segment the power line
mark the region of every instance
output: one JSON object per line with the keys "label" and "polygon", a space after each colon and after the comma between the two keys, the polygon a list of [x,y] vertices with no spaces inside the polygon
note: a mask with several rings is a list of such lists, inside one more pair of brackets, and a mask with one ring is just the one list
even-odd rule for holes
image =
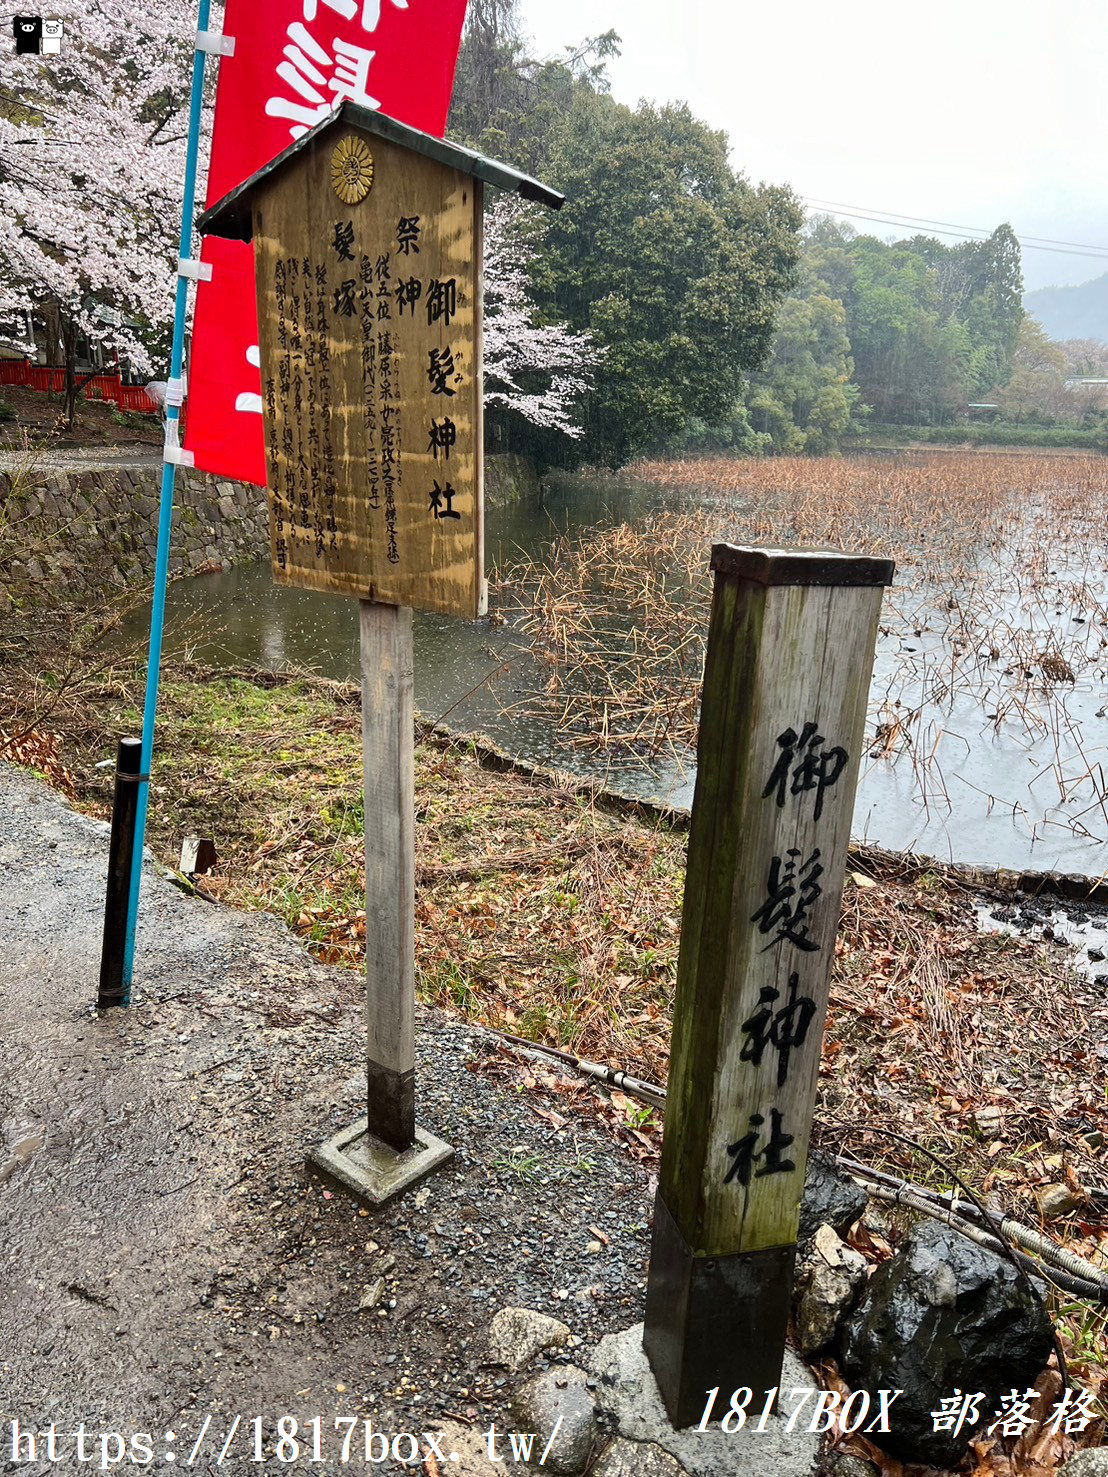
{"label": "power line", "polygon": [[[918,231],[922,223],[918,218],[894,218],[884,215],[848,211],[841,208],[831,208],[802,196],[815,212],[827,211],[839,217],[883,224],[899,228]],[[1078,249],[1042,244],[1035,238],[1016,236],[1017,240],[1023,249],[1090,258],[1094,260],[1108,261],[1108,248]],[[926,234],[951,235],[974,241],[985,241],[991,233],[985,232],[976,236],[968,233],[976,228],[954,227],[948,228],[932,227]]]}
{"label": "power line", "polygon": [[[977,233],[986,238],[992,233],[987,228],[967,227],[944,221],[918,217],[904,213],[881,209],[876,215],[868,213],[868,208],[820,199],[816,197],[803,197],[813,204],[860,213],[864,219],[875,219],[879,217],[894,217],[901,221],[947,227],[960,232]],[[1097,252],[1108,252],[1108,247],[1087,243],[1081,243],[1026,234],[1018,238],[1025,241],[1058,246],[1070,247]]]}
{"label": "power line", "polygon": [[[1035,239],[1016,236],[1021,248],[1071,256],[1079,256],[1102,261],[1108,261],[1108,248],[1087,250],[1040,244]],[[898,219],[874,214],[854,212],[835,207],[828,212],[846,218],[878,223],[905,229],[917,229],[923,223],[918,219],[902,218]],[[969,231],[976,228],[953,227],[948,229],[934,227],[926,234],[953,235],[975,241],[987,240],[990,233],[970,236]],[[824,211],[829,208],[802,196],[815,211]]]}

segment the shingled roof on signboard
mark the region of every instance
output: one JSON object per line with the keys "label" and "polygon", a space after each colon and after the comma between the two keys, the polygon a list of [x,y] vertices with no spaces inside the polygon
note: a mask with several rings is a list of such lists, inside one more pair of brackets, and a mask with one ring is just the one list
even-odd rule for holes
{"label": "shingled roof on signboard", "polygon": [[341,127],[353,128],[404,147],[496,187],[517,192],[523,198],[560,210],[565,196],[541,182],[498,161],[492,160],[464,147],[410,127],[382,113],[346,102],[198,217],[197,228],[202,234],[246,241],[252,240],[251,200],[257,187],[278,175],[306,149],[328,133]]}

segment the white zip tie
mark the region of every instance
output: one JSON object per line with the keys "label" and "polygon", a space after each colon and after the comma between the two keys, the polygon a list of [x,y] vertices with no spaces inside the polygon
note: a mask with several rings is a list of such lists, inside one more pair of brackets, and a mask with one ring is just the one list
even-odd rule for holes
{"label": "white zip tie", "polygon": [[198,259],[186,258],[179,258],[177,271],[177,275],[193,281],[210,281],[212,277],[212,264],[204,262]]}
{"label": "white zip tie", "polygon": [[166,382],[165,401],[166,406],[173,406],[179,408],[183,405],[187,391],[186,378],[182,376],[177,378],[170,377]]}
{"label": "white zip tie", "polygon": [[233,56],[235,51],[235,38],[217,32],[197,30],[195,44],[197,49],[206,53],[218,56]]}
{"label": "white zip tie", "polygon": [[182,449],[179,444],[179,422],[176,417],[166,420],[165,425],[164,461],[171,464],[190,468],[194,466],[194,456],[192,452]]}

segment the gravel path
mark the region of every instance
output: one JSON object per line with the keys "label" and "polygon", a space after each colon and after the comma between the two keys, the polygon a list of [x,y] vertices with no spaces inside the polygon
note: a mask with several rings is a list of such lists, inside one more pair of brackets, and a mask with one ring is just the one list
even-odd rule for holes
{"label": "gravel path", "polygon": [[237,913],[185,895],[146,866],[133,1008],[98,1019],[90,1009],[98,971],[108,828],[68,810],[54,793],[24,773],[0,764],[0,959],[5,1070],[0,1081],[0,1257],[4,1269],[0,1348],[0,1419],[188,1434],[208,1415],[323,1417],[328,1430],[336,1413],[370,1417],[384,1429],[409,1430],[443,1412],[478,1425],[505,1421],[510,1386],[506,1369],[488,1363],[483,1334],[494,1310],[513,1303],[553,1313],[590,1343],[641,1318],[650,1198],[646,1174],[586,1114],[561,1126],[536,1110],[570,1112],[562,1095],[507,1089],[483,1069],[499,1055],[492,1038],[436,1014],[420,1014],[418,1103],[421,1122],[457,1147],[454,1163],[392,1208],[371,1218],[306,1174],[303,1153],[362,1111],[362,999],[356,975],[317,966],[275,918]]}

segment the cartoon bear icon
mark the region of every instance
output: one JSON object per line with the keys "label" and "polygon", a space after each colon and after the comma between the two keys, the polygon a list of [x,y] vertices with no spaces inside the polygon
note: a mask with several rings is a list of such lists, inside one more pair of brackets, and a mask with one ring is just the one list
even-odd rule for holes
{"label": "cartoon bear icon", "polygon": [[42,18],[37,16],[23,16],[15,15],[13,21],[16,54],[36,54],[41,51],[42,31]]}

